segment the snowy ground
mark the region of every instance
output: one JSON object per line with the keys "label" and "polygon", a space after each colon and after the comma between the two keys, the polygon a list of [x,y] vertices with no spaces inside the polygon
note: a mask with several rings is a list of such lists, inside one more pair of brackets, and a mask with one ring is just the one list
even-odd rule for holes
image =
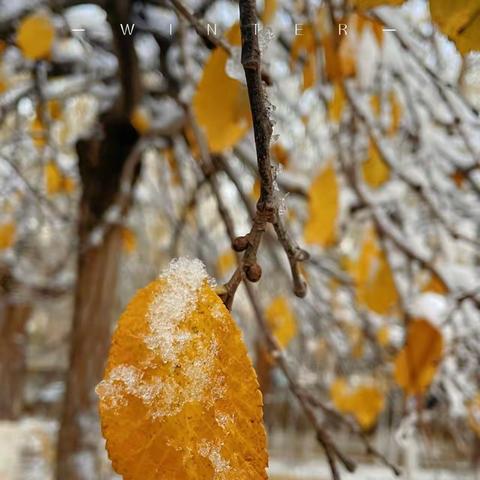
{"label": "snowy ground", "polygon": [[[396,477],[387,469],[379,466],[361,465],[353,475],[346,472],[342,472],[342,480],[392,480],[396,479],[407,480],[476,480],[474,474],[463,472],[452,472],[437,470],[434,471],[418,470],[409,478],[404,474],[400,477]],[[331,480],[328,468],[321,460],[304,462],[300,465],[290,464],[278,459],[274,459],[270,461],[270,475],[273,480]]]}
{"label": "snowy ground", "polygon": [[[32,418],[28,418],[17,423],[0,422],[0,480],[52,480],[52,467],[54,460],[54,441],[56,425],[54,421],[44,421]],[[270,461],[269,475],[271,480],[331,480],[328,468],[324,463],[321,458],[305,459],[300,462],[274,456]],[[450,472],[439,470],[416,470],[413,476],[402,475],[401,480],[480,480],[480,475],[476,478],[474,474],[463,471]],[[390,471],[379,466],[360,465],[355,474],[342,473],[342,480],[393,480],[399,477],[394,477]],[[119,477],[106,473],[101,478],[91,480],[112,480]]]}

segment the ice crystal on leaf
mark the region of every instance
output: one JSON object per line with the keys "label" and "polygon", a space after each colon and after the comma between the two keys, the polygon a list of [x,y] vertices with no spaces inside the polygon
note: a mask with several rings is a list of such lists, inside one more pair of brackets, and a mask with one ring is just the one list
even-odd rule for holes
{"label": "ice crystal on leaf", "polygon": [[114,469],[126,480],[214,479],[218,480],[264,478],[267,461],[265,434],[262,423],[262,400],[256,377],[238,328],[215,291],[202,263],[197,260],[180,259],[172,261],[165,273],[135,295],[121,317],[113,338],[104,379],[97,387],[103,431]]}

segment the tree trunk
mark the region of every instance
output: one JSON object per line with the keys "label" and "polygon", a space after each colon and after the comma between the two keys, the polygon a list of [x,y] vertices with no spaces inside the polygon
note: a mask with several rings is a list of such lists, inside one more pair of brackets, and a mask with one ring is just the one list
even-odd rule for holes
{"label": "tree trunk", "polygon": [[24,381],[25,377],[25,358],[26,326],[31,310],[30,304],[16,303],[7,298],[0,298],[0,419],[5,420],[15,420],[20,416],[23,406]]}
{"label": "tree trunk", "polygon": [[[62,480],[92,480],[96,478],[98,437],[97,400],[93,389],[101,379],[109,345],[112,316],[116,290],[119,261],[121,252],[121,236],[118,226],[107,225],[104,218],[105,212],[117,202],[121,184],[124,180],[122,173],[139,137],[127,118],[122,120],[104,117],[101,124],[103,132],[102,138],[95,138],[79,142],[77,148],[79,159],[79,169],[83,188],[79,214],[79,247],[74,312],[71,339],[70,364],[66,382],[66,391],[57,448],[57,479]],[[95,231],[106,231],[98,246],[93,240]],[[138,175],[138,169],[129,181],[133,183]],[[122,214],[126,213],[127,205],[123,205]]]}

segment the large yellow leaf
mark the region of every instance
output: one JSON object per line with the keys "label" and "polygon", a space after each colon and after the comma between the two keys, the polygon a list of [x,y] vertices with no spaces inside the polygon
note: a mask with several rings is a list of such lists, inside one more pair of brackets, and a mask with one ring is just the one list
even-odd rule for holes
{"label": "large yellow leaf", "polygon": [[372,139],[370,141],[367,160],[362,163],[362,170],[363,178],[368,185],[373,188],[378,188],[384,184],[390,177],[390,170],[389,168],[383,159],[381,154],[376,144]]}
{"label": "large yellow leaf", "polygon": [[290,307],[285,297],[279,296],[274,298],[266,310],[265,313],[266,320],[277,340],[282,347],[286,347],[295,336],[297,332],[297,324],[295,316]]}
{"label": "large yellow leaf", "polygon": [[478,0],[430,0],[430,10],[432,19],[443,33],[453,40],[461,53],[465,54],[473,50],[480,50],[480,8]]}
{"label": "large yellow leaf", "polygon": [[16,232],[16,225],[12,222],[6,223],[0,223],[0,250],[6,249],[12,246],[15,240]]}
{"label": "large yellow leaf", "polygon": [[[247,91],[245,86],[237,80],[227,76],[226,67],[228,55],[222,48],[216,48],[212,53],[204,68],[203,73],[193,98],[193,110],[199,125],[203,128],[209,147],[212,152],[218,153],[235,145],[246,133],[251,125],[251,116]],[[235,24],[226,34],[226,38],[231,45],[240,46],[240,32],[239,25]]]}
{"label": "large yellow leaf", "polygon": [[98,386],[102,430],[114,469],[126,480],[202,480],[209,479],[238,480],[265,479],[267,462],[266,437],[262,421],[262,398],[256,377],[240,332],[230,314],[216,294],[201,262],[197,260],[178,259],[156,280],[137,292],[122,315],[113,337],[104,378]]}
{"label": "large yellow leaf", "polygon": [[395,362],[395,379],[398,385],[401,386],[405,393],[411,395],[416,395],[423,394],[431,383],[434,377],[443,352],[443,338],[441,332],[434,326],[425,319],[413,319],[408,326],[406,342],[403,348],[397,355]]}
{"label": "large yellow leaf", "polygon": [[319,245],[325,247],[334,243],[336,239],[336,230],[339,205],[339,199],[338,184],[333,162],[330,162],[324,170],[320,172],[314,180],[309,190],[308,219],[304,228],[304,238],[306,243]]}
{"label": "large yellow leaf", "polygon": [[264,24],[270,24],[273,19],[277,11],[278,7],[278,5],[277,0],[264,0],[264,6],[261,19]]}
{"label": "large yellow leaf", "polygon": [[385,253],[378,244],[374,229],[367,230],[359,257],[350,267],[350,272],[356,283],[356,291],[357,301],[371,310],[379,314],[385,315],[391,313],[398,302],[398,293],[395,284],[392,271]]}
{"label": "large yellow leaf", "polygon": [[26,58],[33,60],[37,60],[44,59],[49,57],[52,49],[55,35],[55,29],[51,20],[47,15],[41,14],[31,14],[23,19],[20,24],[17,31],[17,44]]}

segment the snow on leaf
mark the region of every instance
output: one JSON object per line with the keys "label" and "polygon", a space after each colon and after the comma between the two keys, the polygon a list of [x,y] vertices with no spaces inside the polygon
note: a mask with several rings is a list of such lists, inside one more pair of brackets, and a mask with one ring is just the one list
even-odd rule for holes
{"label": "snow on leaf", "polygon": [[137,292],[122,315],[113,337],[104,379],[96,388],[99,396],[102,428],[114,469],[127,480],[215,479],[219,480],[265,478],[267,461],[265,433],[262,422],[262,400],[255,374],[237,326],[217,295],[202,263],[197,260],[179,259],[171,262],[169,268],[156,280]]}

